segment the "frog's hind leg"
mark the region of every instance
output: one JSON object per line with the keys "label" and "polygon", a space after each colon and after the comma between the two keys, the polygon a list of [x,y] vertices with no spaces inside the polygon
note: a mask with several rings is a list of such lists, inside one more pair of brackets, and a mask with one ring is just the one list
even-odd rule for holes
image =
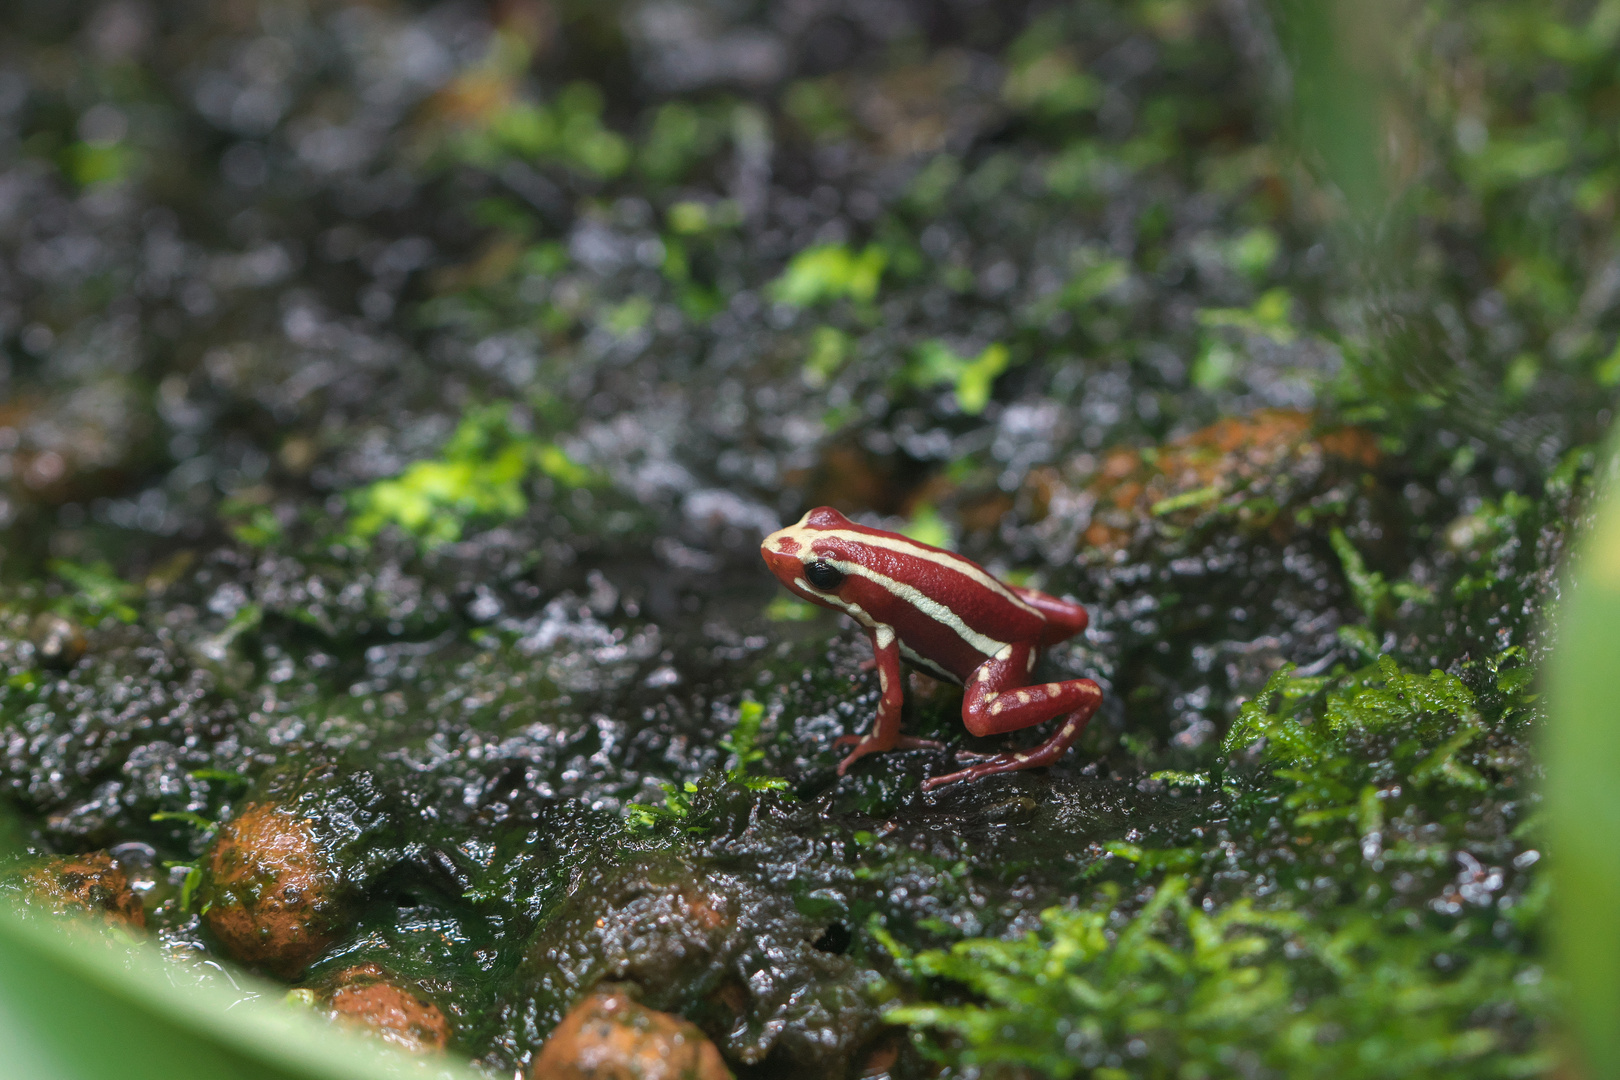
{"label": "frog's hind leg", "polygon": [[1100,687],[1089,678],[1031,685],[1026,684],[1035,654],[1033,645],[1008,645],[978,669],[968,683],[963,704],[963,721],[973,735],[984,736],[1020,730],[1063,715],[1064,721],[1051,737],[1031,750],[988,755],[959,752],[958,757],[982,759],[967,769],[925,781],[924,790],[998,773],[1045,766],[1057,761],[1078,738],[1103,699]]}
{"label": "frog's hind leg", "polygon": [[903,679],[897,638],[891,627],[880,625],[870,631],[874,652],[874,662],[879,674],[881,699],[871,732],[864,737],[849,735],[839,737],[834,744],[835,748],[853,744],[854,748],[840,763],[837,769],[838,776],[843,776],[851,764],[868,754],[896,749],[942,748],[942,744],[935,741],[904,736],[900,734],[903,700]]}

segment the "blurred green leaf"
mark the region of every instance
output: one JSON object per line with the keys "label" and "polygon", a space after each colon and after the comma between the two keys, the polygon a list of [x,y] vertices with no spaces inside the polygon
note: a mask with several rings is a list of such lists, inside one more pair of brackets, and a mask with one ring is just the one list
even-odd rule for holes
{"label": "blurred green leaf", "polygon": [[1549,667],[1548,692],[1552,713],[1544,738],[1547,831],[1558,895],[1556,945],[1569,991],[1565,1003],[1591,1077],[1620,1075],[1620,934],[1614,915],[1620,908],[1620,699],[1612,679],[1620,664],[1620,484],[1615,483],[1620,460],[1611,449],[1604,493],[1592,526],[1580,546],[1557,617],[1557,646]]}
{"label": "blurred green leaf", "polygon": [[369,1080],[407,1076],[440,1080],[475,1080],[471,1070],[446,1058],[420,1059],[345,1032],[280,1004],[281,990],[237,974],[231,977],[241,988],[202,981],[210,973],[161,958],[148,944],[127,947],[92,927],[21,918],[7,907],[0,910],[0,1073],[18,1080],[173,1080],[178,1077],[218,1080]]}
{"label": "blurred green leaf", "polygon": [[[1380,106],[1382,89],[1373,69],[1382,57],[1369,40],[1383,13],[1346,0],[1273,0],[1271,7],[1292,75],[1294,118],[1301,147],[1329,181],[1342,192],[1350,209],[1366,219],[1381,213],[1388,196],[1382,172]],[[1363,49],[1355,50],[1351,43],[1362,43]]]}
{"label": "blurred green leaf", "polygon": [[977,415],[988,405],[994,380],[1005,371],[1010,361],[1010,352],[1002,343],[991,343],[975,358],[962,357],[943,341],[935,339],[923,343],[916,348],[903,371],[903,382],[916,387],[925,388],[947,383],[953,384],[958,406],[964,414]]}
{"label": "blurred green leaf", "polygon": [[836,328],[829,326],[819,326],[813,333],[808,354],[803,365],[802,373],[805,383],[812,388],[823,388],[844,364],[849,352],[849,338]]}
{"label": "blurred green leaf", "polygon": [[88,564],[79,564],[63,558],[49,562],[50,571],[73,586],[75,592],[58,606],[63,614],[95,625],[108,618],[127,623],[135,622],[139,614],[131,604],[141,596],[141,587],[118,578],[110,564],[104,561]]}
{"label": "blurred green leaf", "polygon": [[954,546],[949,528],[931,503],[922,503],[916,507],[907,523],[900,530],[903,534],[922,543],[941,548],[950,549]]}
{"label": "blurred green leaf", "polygon": [[[398,476],[374,483],[351,494],[355,515],[349,527],[350,541],[362,543],[390,524],[433,545],[456,541],[470,521],[480,519],[506,520],[524,515],[529,505],[525,482],[535,469],[565,487],[585,487],[594,481],[596,474],[569,459],[561,448],[515,429],[509,405],[470,408],[438,458],[415,462]],[[639,309],[624,316],[626,323],[646,314]]]}
{"label": "blurred green leaf", "polygon": [[824,302],[846,298],[862,304],[869,303],[875,298],[883,272],[888,262],[888,253],[881,246],[871,244],[858,254],[841,244],[824,244],[804,249],[793,257],[781,275],[769,287],[775,301],[797,307],[805,307]]}

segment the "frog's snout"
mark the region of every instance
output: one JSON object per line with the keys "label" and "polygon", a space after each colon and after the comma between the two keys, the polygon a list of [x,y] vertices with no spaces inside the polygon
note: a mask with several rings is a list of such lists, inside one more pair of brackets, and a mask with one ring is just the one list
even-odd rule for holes
{"label": "frog's snout", "polygon": [[785,585],[792,586],[802,572],[802,561],[797,553],[800,547],[799,541],[788,534],[789,530],[783,529],[766,537],[761,546],[761,554],[768,568]]}
{"label": "frog's snout", "polygon": [[779,533],[772,533],[760,546],[760,555],[765,561],[765,565],[786,585],[799,575],[799,555],[791,554],[799,549],[799,544],[792,539]]}

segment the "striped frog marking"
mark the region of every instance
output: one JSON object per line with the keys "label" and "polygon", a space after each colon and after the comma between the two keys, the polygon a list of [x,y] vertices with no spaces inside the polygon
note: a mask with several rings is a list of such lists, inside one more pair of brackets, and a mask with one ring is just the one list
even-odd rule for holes
{"label": "striped frog marking", "polygon": [[1089,678],[1034,685],[1029,682],[1040,650],[1072,637],[1088,625],[1084,607],[1035,590],[1006,585],[966,558],[894,533],[856,524],[831,508],[821,507],[766,538],[761,549],[766,564],[784,586],[803,599],[846,613],[868,631],[880,680],[881,698],[873,729],[865,736],[843,736],[837,745],[854,745],[837,769],[840,775],[866,754],[894,749],[941,748],[938,742],[901,736],[902,661],[965,688],[962,713],[966,728],[977,737],[1012,732],[1062,716],[1062,724],[1049,739],[1028,751],[988,755],[958,753],[978,763],[959,771],[925,781],[924,789],[999,773],[1052,764],[1075,742],[1101,701],[1101,689]]}

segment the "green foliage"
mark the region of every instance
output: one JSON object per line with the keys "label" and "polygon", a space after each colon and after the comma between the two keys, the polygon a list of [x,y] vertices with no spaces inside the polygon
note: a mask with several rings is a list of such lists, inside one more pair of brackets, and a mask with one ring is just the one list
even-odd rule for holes
{"label": "green foliage", "polygon": [[959,355],[942,341],[935,339],[919,345],[901,374],[902,381],[911,386],[926,388],[944,384],[953,385],[958,406],[966,415],[978,415],[988,405],[994,380],[1010,365],[1010,351],[1002,343],[991,343],[976,357],[970,359]]}
{"label": "green foliage", "polygon": [[284,537],[285,531],[279,519],[270,508],[235,497],[228,497],[220,503],[219,515],[234,539],[251,547],[269,547],[278,544]]}
{"label": "green foliage", "polygon": [[723,115],[679,100],[658,106],[646,134],[636,149],[636,163],[640,172],[654,182],[667,184],[680,182],[698,164],[719,150],[725,138],[727,127]]}
{"label": "green foliage", "polygon": [[458,540],[469,522],[475,519],[507,520],[523,515],[529,506],[524,482],[537,470],[564,487],[585,487],[595,480],[591,471],[570,460],[560,447],[520,432],[513,426],[510,406],[497,405],[469,410],[437,459],[415,462],[400,476],[371,484],[351,496],[354,515],[349,527],[350,541],[362,543],[387,526],[393,525],[433,546]]}
{"label": "green foliage", "polygon": [[49,571],[72,585],[74,591],[55,606],[62,614],[93,626],[109,619],[132,624],[139,616],[132,604],[142,596],[142,587],[119,579],[106,561],[85,565],[58,558],[49,563]]}
{"label": "green foliage", "polygon": [[714,229],[735,227],[741,221],[741,210],[735,202],[730,200],[720,200],[712,203],[693,200],[683,200],[671,204],[666,213],[669,228],[673,233],[684,236],[700,235]]}
{"label": "green foliage", "polygon": [[1368,758],[1347,748],[1349,737],[1388,734],[1396,737],[1389,758],[1416,785],[1437,781],[1475,790],[1484,782],[1472,768],[1456,760],[1457,753],[1483,733],[1473,693],[1456,676],[1436,670],[1424,675],[1403,671],[1390,656],[1382,656],[1366,667],[1332,677],[1293,677],[1291,665],[1277,670],[1260,693],[1244,704],[1227,732],[1222,750],[1230,755],[1264,738],[1261,759],[1279,779],[1292,782],[1283,804],[1301,810],[1300,825],[1307,826],[1332,818],[1354,816],[1363,784],[1373,781]]}
{"label": "green foliage", "polygon": [[[1510,1048],[1489,1018],[1495,1010],[1544,1010],[1539,977],[1524,977],[1531,961],[1504,951],[1466,948],[1475,926],[1427,922],[1395,906],[1341,904],[1304,911],[1300,894],[1276,889],[1267,901],[1206,895],[1209,869],[1230,864],[1201,845],[1158,848],[1116,839],[1103,848],[1154,887],[1151,899],[1126,921],[1118,913],[1127,903],[1117,883],[1105,883],[1088,903],[1044,911],[1040,930],[1014,939],[972,938],[911,956],[880,926],[872,930],[916,984],[911,999],[887,1012],[889,1020],[911,1026],[925,1051],[960,1068],[1022,1066],[1048,1077],[1226,1077],[1237,1059],[1277,1075],[1367,1078],[1533,1075],[1547,1060]],[[1489,786],[1465,753],[1485,732],[1475,695],[1461,679],[1444,672],[1414,673],[1381,656],[1364,668],[1307,678],[1284,666],[1240,711],[1221,750],[1229,756],[1254,746],[1250,764],[1222,775],[1157,771],[1160,781],[1201,792],[1219,786],[1238,836],[1281,829],[1305,859],[1343,852],[1351,860],[1326,873],[1358,890],[1356,853],[1369,863],[1444,865],[1451,850],[1396,841],[1393,826],[1418,791],[1463,796]],[[1490,664],[1499,692],[1517,696],[1528,680],[1511,649]],[[1532,891],[1513,909],[1516,920],[1535,920],[1546,891]]]}
{"label": "green foliage", "polygon": [[[687,781],[678,786],[669,782],[662,785],[665,795],[663,806],[634,803],[625,806],[627,824],[634,830],[650,832],[662,826],[678,826],[688,821],[693,815],[693,797],[701,791],[698,782]],[[692,831],[704,831],[693,826]]]}
{"label": "green foliage", "polygon": [[1064,46],[1053,47],[1053,41],[1061,41],[1060,29],[1048,18],[1036,20],[1013,44],[1008,51],[1010,66],[1002,87],[1003,100],[1013,109],[1034,114],[1042,118],[1065,119],[1094,108],[1102,99],[1102,86],[1097,80],[1081,70],[1073,54]]}
{"label": "green foliage", "polygon": [[[1446,528],[1445,539],[1448,546],[1462,557],[1466,569],[1451,583],[1450,594],[1453,601],[1461,603],[1478,594],[1488,592],[1504,582],[1503,571],[1511,572],[1498,556],[1504,551],[1520,544],[1519,533],[1520,524],[1536,506],[1532,498],[1508,491],[1499,500],[1487,500],[1474,511],[1455,520]],[[1460,467],[1454,464],[1454,470],[1463,471],[1472,464],[1468,461]]]}
{"label": "green foliage", "polygon": [[150,821],[159,822],[175,820],[185,822],[204,832],[210,832],[218,827],[218,823],[191,811],[162,811],[151,814]]}
{"label": "green foliage", "polygon": [[600,90],[588,82],[575,82],[564,88],[550,105],[516,99],[491,112],[476,124],[457,133],[450,145],[455,158],[490,170],[509,159],[560,164],[605,180],[620,175],[630,163],[631,149],[626,139],[602,125],[603,100]]}
{"label": "green foliage", "polygon": [[1286,289],[1278,288],[1263,293],[1250,308],[1205,309],[1199,313],[1199,323],[1206,328],[1230,328],[1265,336],[1286,345],[1298,336],[1291,320],[1292,296]]}
{"label": "green foliage", "polygon": [[204,879],[205,875],[202,865],[194,865],[186,867],[186,873],[183,881],[178,901],[181,912],[189,913],[195,910],[195,901]]}
{"label": "green foliage", "polygon": [[950,529],[935,507],[930,503],[921,503],[914,510],[911,516],[900,531],[905,535],[924,544],[947,549],[953,547]]}
{"label": "green foliage", "polygon": [[1236,376],[1241,366],[1241,358],[1238,349],[1245,335],[1259,335],[1281,344],[1289,344],[1298,337],[1291,316],[1292,296],[1285,288],[1275,288],[1261,295],[1250,308],[1207,309],[1199,313],[1199,323],[1203,329],[1199,354],[1195,361],[1192,376],[1194,383],[1204,389],[1212,391],[1222,388]]}
{"label": "green foliage", "polygon": [[738,721],[730,736],[720,741],[720,746],[733,755],[733,764],[727,771],[727,779],[752,791],[786,789],[789,783],[783,778],[771,776],[754,776],[750,774],[751,766],[764,759],[766,753],[757,746],[764,715],[764,705],[757,701],[747,700],[740,705]]}
{"label": "green foliage", "polygon": [[211,982],[207,968],[193,968],[164,958],[145,943],[125,943],[90,926],[19,919],[11,910],[0,908],[0,1046],[5,1047],[5,1074],[34,1080],[67,1080],[111,1076],[135,1080],[171,1080],[175,1077],[213,1077],[246,1080],[376,1080],[409,1076],[448,1080],[472,1080],[472,1071],[444,1057],[431,1063],[337,1029],[325,1021],[281,1006],[279,990],[240,974]]}
{"label": "green foliage", "polygon": [[1057,1080],[1082,1074],[1100,1078],[1148,1077],[1181,1080],[1232,1075],[1232,1063],[1241,1058],[1280,1075],[1351,1078],[1442,1077],[1467,1064],[1475,1076],[1527,1076],[1545,1066],[1544,1059],[1498,1053],[1499,1035],[1474,1010],[1533,1000],[1535,990],[1515,983],[1513,957],[1485,955],[1459,968],[1435,963],[1457,944],[1448,934],[1387,926],[1375,915],[1344,908],[1330,921],[1314,920],[1297,911],[1261,909],[1247,898],[1223,905],[1195,903],[1190,878],[1170,873],[1139,912],[1122,926],[1115,917],[1120,891],[1106,886],[1090,907],[1043,911],[1041,929],[1014,940],[972,939],[909,957],[889,938],[904,970],[930,986],[956,984],[984,1003],[897,1005],[886,1018],[934,1034],[918,1039],[927,1052],[965,1067],[1024,1066]]}
{"label": "green foliage", "polygon": [[642,296],[631,296],[608,310],[605,318],[600,323],[616,337],[624,337],[644,327],[652,315],[653,309],[651,301]]}
{"label": "green foliage", "polygon": [[1343,28],[1353,16],[1350,6],[1311,0],[1279,0],[1271,10],[1293,73],[1294,109],[1297,137],[1308,160],[1316,165],[1355,213],[1369,218],[1385,207],[1388,193],[1382,169],[1379,108],[1382,88],[1373,74],[1376,65],[1350,45]]}
{"label": "green foliage", "polygon": [[140,162],[140,154],[123,142],[99,142],[85,141],[72,144],[65,153],[65,170],[76,185],[85,188],[116,183],[131,176]]}
{"label": "green foliage", "polygon": [[889,262],[889,253],[881,246],[871,243],[858,254],[841,244],[826,244],[805,249],[794,256],[782,273],[768,288],[773,300],[796,307],[805,307],[846,298],[858,304],[869,304],[876,298],[883,273]]}
{"label": "green foliage", "polygon": [[820,609],[815,605],[785,593],[779,593],[768,604],[765,611],[765,617],[772,622],[801,622],[815,620]]}
{"label": "green foliage", "polygon": [[661,827],[679,827],[690,833],[705,833],[736,794],[786,790],[790,785],[784,777],[752,775],[751,767],[764,759],[765,753],[758,745],[764,714],[763,703],[746,699],[739,707],[738,720],[732,732],[718,744],[732,756],[731,766],[723,771],[712,770],[697,781],[687,781],[678,786],[669,782],[663,785],[665,797],[663,806],[632,803],[626,807],[626,819],[632,829],[649,833]]}
{"label": "green foliage", "polygon": [[841,92],[833,79],[799,80],[789,85],[783,96],[783,110],[810,136],[819,140],[831,140],[844,137],[854,126]]}
{"label": "green foliage", "polygon": [[935,156],[912,177],[907,194],[907,201],[916,212],[923,215],[931,215],[942,211],[948,198],[962,177],[962,166],[960,160],[953,155],[946,153]]}
{"label": "green foliage", "polygon": [[1130,279],[1130,265],[1118,257],[1098,256],[1084,262],[1059,295],[1058,303],[1062,307],[1072,310],[1080,310],[1112,292]]}
{"label": "green foliage", "polygon": [[1419,603],[1430,603],[1433,599],[1433,592],[1426,588],[1406,581],[1387,582],[1383,574],[1369,569],[1360,553],[1341,528],[1335,526],[1330,531],[1330,541],[1340,561],[1357,603],[1370,622],[1389,615],[1393,600],[1408,600]]}
{"label": "green foliage", "polygon": [[1569,1016],[1579,1041],[1588,1077],[1620,1075],[1620,1030],[1613,1022],[1620,1009],[1620,932],[1613,915],[1620,907],[1620,754],[1620,697],[1614,690],[1614,674],[1620,667],[1620,485],[1615,484],[1620,457],[1610,451],[1607,486],[1591,529],[1583,541],[1558,616],[1558,644],[1548,677],[1552,716],[1543,738],[1547,776],[1544,788],[1549,839],[1554,855],[1552,870],[1560,892],[1556,945],[1568,987]]}
{"label": "green foliage", "polygon": [[1280,240],[1274,231],[1265,227],[1257,227],[1242,234],[1223,246],[1223,253],[1228,263],[1241,274],[1253,280],[1260,280],[1274,263],[1281,249]]}
{"label": "green foliage", "polygon": [[825,387],[846,361],[849,351],[849,337],[836,328],[828,326],[819,326],[813,333],[808,354],[802,369],[805,383],[813,388]]}
{"label": "green foliage", "polygon": [[[1286,811],[1294,829],[1305,832],[1333,822],[1351,823],[1373,851],[1382,843],[1382,817],[1414,793],[1432,787],[1476,792],[1489,786],[1478,771],[1460,758],[1464,750],[1484,733],[1474,696],[1458,677],[1436,670],[1424,675],[1403,671],[1390,657],[1382,656],[1366,667],[1334,677],[1295,678],[1289,665],[1275,673],[1261,692],[1243,706],[1224,739],[1223,753],[1232,754],[1263,738],[1260,760],[1271,772],[1262,786]],[[1370,736],[1388,739],[1386,765],[1358,748]],[[1241,786],[1227,789],[1235,795],[1243,790]]]}

